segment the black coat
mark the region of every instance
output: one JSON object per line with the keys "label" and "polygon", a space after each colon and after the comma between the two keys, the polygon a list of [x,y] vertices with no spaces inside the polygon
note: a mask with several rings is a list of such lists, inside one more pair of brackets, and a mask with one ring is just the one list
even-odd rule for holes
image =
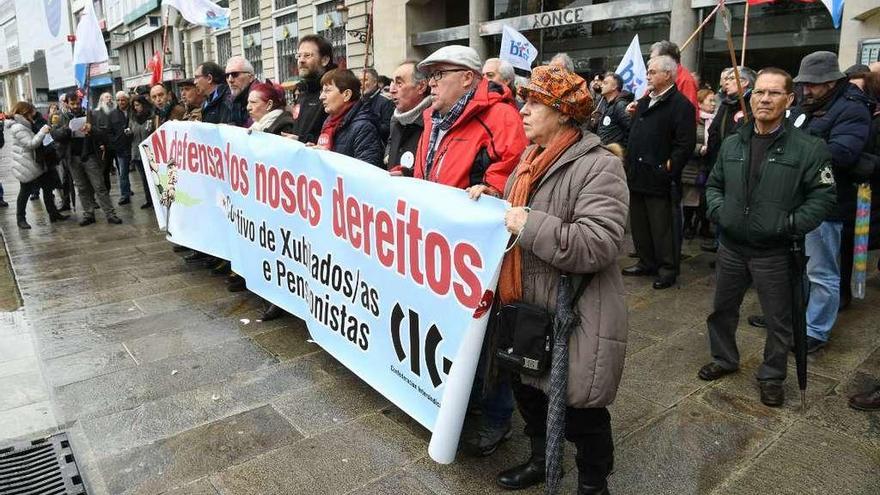
{"label": "black coat", "polygon": [[241,91],[238,96],[233,98],[231,92],[229,94],[230,101],[228,103],[228,115],[225,123],[240,127],[249,127],[253,122],[247,110],[247,102],[251,86],[249,84],[248,87]]}
{"label": "black coat", "polygon": [[304,78],[299,87],[299,95],[293,109],[293,116],[295,124],[293,133],[299,137],[299,141],[305,143],[316,143],[320,134],[323,123],[327,116],[324,110],[322,103],[319,99],[321,87],[319,79],[309,78]]}
{"label": "black coat", "polygon": [[832,157],[832,163],[837,195],[837,207],[827,220],[838,221],[855,218],[857,183],[849,174],[849,170],[855,166],[868,141],[871,124],[871,115],[874,103],[857,87],[845,81],[843,85],[835,89],[836,94],[824,107],[807,115],[801,106],[792,109],[789,119],[796,126],[812,135],[824,140]]}
{"label": "black coat", "polygon": [[124,155],[126,156],[130,154],[132,141],[131,135],[125,133],[125,129],[129,127],[129,116],[124,112],[116,108],[110,113],[110,130],[111,128],[110,139],[111,147],[115,153]]}
{"label": "black coat", "polygon": [[613,143],[617,143],[623,146],[627,145],[631,122],[630,115],[625,111],[628,104],[633,101],[634,96],[629,91],[624,91],[617,96],[610,104],[606,103],[602,113],[599,117],[596,132],[604,146]]}
{"label": "black coat", "polygon": [[383,160],[383,149],[379,138],[378,119],[375,114],[360,100],[350,109],[343,119],[333,138],[333,144],[332,151],[358,159],[381,168]]}
{"label": "black coat", "polygon": [[[740,114],[741,108],[738,98],[732,100],[728,98],[723,98],[708,130],[707,144],[706,163],[710,171],[717,159],[719,150],[724,139],[738,131],[745,121]],[[744,96],[745,106],[749,121],[753,120],[750,102],[751,91],[749,89]]]}
{"label": "black coat", "polygon": [[217,96],[208,95],[202,111],[202,122],[215,124],[228,123],[229,121],[230,110],[229,106],[230,94],[227,84],[220,84],[215,90]]}
{"label": "black coat", "polygon": [[295,123],[291,114],[286,111],[284,111],[270,126],[266,128],[264,132],[277,135],[281,135],[281,133],[294,133]]}
{"label": "black coat", "polygon": [[424,129],[424,121],[421,117],[409,124],[402,124],[396,120],[391,121],[389,141],[387,148],[387,168],[391,169],[397,166],[401,165],[401,157],[405,153],[410,152],[413,156],[413,161],[409,162],[410,167],[414,164],[415,154],[417,150],[420,137]]}
{"label": "black coat", "polygon": [[696,143],[696,122],[694,118],[695,109],[688,99],[679,92],[673,85],[662,99],[649,108],[650,97],[646,96],[639,100],[632,121],[627,149],[627,174],[628,184],[631,190],[642,194],[669,197],[672,183],[679,183],[682,171],[692,154]]}
{"label": "black coat", "polygon": [[380,136],[383,144],[388,143],[390,134],[390,126],[395,107],[393,102],[381,95],[381,91],[377,89],[372,95],[363,98],[365,105],[377,116]]}

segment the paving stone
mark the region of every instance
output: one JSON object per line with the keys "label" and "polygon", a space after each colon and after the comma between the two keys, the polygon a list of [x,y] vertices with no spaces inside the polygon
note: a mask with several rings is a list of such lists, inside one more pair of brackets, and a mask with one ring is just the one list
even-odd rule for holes
{"label": "paving stone", "polygon": [[0,411],[0,439],[9,440],[29,436],[34,433],[54,427],[57,423],[52,408],[52,403],[48,400],[44,400],[39,402],[33,402],[16,408]]}
{"label": "paving stone", "polygon": [[217,495],[219,494],[207,478],[202,479],[163,493],[162,495]]}
{"label": "paving stone", "polygon": [[[773,440],[772,433],[755,427],[748,422],[715,411],[709,407],[687,399],[677,407],[670,409],[648,428],[644,428],[627,437],[615,451],[615,473],[610,479],[610,489],[611,493],[692,494],[707,494],[723,482],[740,463],[753,457]],[[767,493],[760,490],[751,493]]]}
{"label": "paving stone", "polygon": [[608,408],[611,415],[612,432],[617,443],[634,431],[644,426],[663,412],[665,407],[640,397],[621,388],[614,403]]}
{"label": "paving stone", "polygon": [[397,469],[387,474],[376,480],[372,481],[350,493],[353,495],[432,495],[436,493],[412,474],[403,469]]}
{"label": "paving stone", "polygon": [[211,345],[241,338],[241,334],[236,324],[226,320],[214,320],[206,318],[200,321],[191,322],[182,327],[156,333],[127,341],[124,344],[138,362],[142,364],[161,360],[169,357],[193,352],[205,347],[207,342]]}
{"label": "paving stone", "polygon": [[132,368],[122,370],[60,387],[56,389],[57,400],[66,417],[75,418],[106,414],[137,406],[146,402],[211,383],[221,382],[228,379],[228,375],[267,367],[276,361],[247,340],[237,340],[206,347],[195,352]]}
{"label": "paving stone", "polygon": [[100,461],[108,479],[108,487],[113,494],[155,494],[243,461],[261,453],[294,443],[303,437],[282,417],[269,407],[261,407],[183,433]]}
{"label": "paving stone", "polygon": [[864,324],[864,318],[860,318],[861,323],[852,322],[838,322],[832,332],[828,346],[811,355],[809,362],[810,369],[821,374],[839,379],[863,362],[877,347],[880,342],[877,337],[877,324],[869,325]]}
{"label": "paving stone", "polygon": [[880,374],[866,374],[861,371],[857,371],[843,384],[837,387],[835,393],[827,395],[816,401],[811,403],[812,407],[808,409],[804,417],[806,421],[829,430],[848,435],[853,438],[862,439],[875,445],[880,453],[880,411],[870,412],[854,410],[848,406],[849,396],[871,390],[875,387],[880,386]]}
{"label": "paving stone", "polygon": [[36,356],[31,336],[25,333],[0,336],[0,363]]}
{"label": "paving stone", "polygon": [[31,356],[0,363],[0,378],[1,378],[24,373],[31,373],[38,374],[40,371],[39,362],[36,356]]}
{"label": "paving stone", "polygon": [[284,396],[272,402],[273,407],[288,418],[300,430],[310,436],[345,423],[365,414],[375,413],[391,404],[384,397],[358,378],[328,381],[318,386],[306,388]]}
{"label": "paving stone", "polygon": [[629,357],[661,341],[660,340],[646,335],[640,332],[632,330],[628,331],[627,341],[626,356]]}
{"label": "paving stone", "polygon": [[6,411],[37,402],[42,402],[49,399],[49,395],[42,378],[41,374],[38,372],[25,372],[0,378],[0,411]]}
{"label": "paving stone", "polygon": [[45,360],[47,378],[54,387],[58,387],[108,373],[135,366],[135,362],[121,344],[113,345],[62,356],[54,359]]}
{"label": "paving stone", "polygon": [[80,423],[96,451],[109,454],[149,443],[225,417],[268,404],[272,401],[306,387],[319,385],[331,378],[310,355],[297,360],[226,377],[225,381],[210,384],[143,403],[137,407],[102,416],[83,419]]}
{"label": "paving stone", "polygon": [[314,437],[307,438],[293,445],[281,448],[224,471],[212,477],[211,481],[222,495],[234,495],[280,493],[337,494],[348,492],[362,485],[365,480],[373,480],[394,469],[411,462],[425,453],[425,446],[386,418],[380,415],[371,415]]}
{"label": "paving stone", "polygon": [[212,302],[225,297],[229,295],[224,284],[206,284],[195,287],[189,287],[135,299],[135,303],[143,312],[148,314],[157,313],[163,313],[168,311],[192,306],[201,303]]}
{"label": "paving stone", "polygon": [[780,495],[821,494],[850,495],[875,495],[880,485],[880,456],[876,447],[856,439],[834,434],[828,431],[805,422],[798,422],[760,455],[746,468],[735,475],[716,492],[734,495],[743,494],[768,493],[768,487],[772,487],[773,493]]}
{"label": "paving stone", "polygon": [[319,348],[317,344],[308,342],[310,336],[305,328],[279,328],[253,336],[253,340],[280,361],[286,361],[308,353],[316,352]]}

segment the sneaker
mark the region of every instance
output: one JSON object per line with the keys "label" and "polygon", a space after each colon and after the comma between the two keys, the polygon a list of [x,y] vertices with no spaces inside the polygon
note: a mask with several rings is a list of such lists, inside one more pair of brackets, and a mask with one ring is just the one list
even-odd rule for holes
{"label": "sneaker", "polygon": [[500,425],[490,425],[486,420],[481,420],[478,427],[473,431],[466,435],[464,439],[463,445],[465,452],[472,456],[479,457],[485,457],[493,454],[504,441],[508,440],[512,436],[511,427],[511,422],[508,421]]}

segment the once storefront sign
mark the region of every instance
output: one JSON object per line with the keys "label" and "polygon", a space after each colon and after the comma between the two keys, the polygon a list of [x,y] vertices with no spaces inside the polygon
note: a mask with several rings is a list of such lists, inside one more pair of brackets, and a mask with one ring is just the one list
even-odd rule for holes
{"label": "once storefront sign", "polygon": [[480,23],[480,36],[500,34],[502,30],[502,26],[507,25],[519,31],[524,31],[593,22],[598,21],[634,17],[669,12],[671,8],[671,0],[623,0],[607,3],[545,12]]}

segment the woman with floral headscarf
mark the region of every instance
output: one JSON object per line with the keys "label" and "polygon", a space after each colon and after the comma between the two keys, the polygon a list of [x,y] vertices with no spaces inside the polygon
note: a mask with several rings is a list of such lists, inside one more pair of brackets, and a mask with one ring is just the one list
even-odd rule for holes
{"label": "woman with floral headscarf", "polygon": [[[575,281],[584,281],[584,288],[572,306],[579,319],[568,339],[567,385],[560,393],[565,399],[564,436],[577,447],[578,494],[608,494],[606,478],[613,466],[613,444],[608,406],[614,400],[623,369],[627,331],[627,316],[623,285],[617,261],[623,243],[629,196],[621,159],[602,147],[597,136],[578,127],[589,118],[592,102],[586,81],[563,68],[546,66],[533,69],[531,81],[519,90],[526,102],[521,111],[525,132],[531,143],[505,187],[505,197],[512,206],[505,215],[505,226],[518,241],[504,259],[498,291],[501,303],[521,302],[533,304],[555,313],[560,276],[569,273]],[[525,463],[498,474],[497,483],[506,489],[522,489],[544,481],[547,434],[549,376],[539,378],[522,375],[513,378],[513,391],[531,441],[531,456]],[[478,198],[486,186],[476,185],[468,190],[472,198]]]}

